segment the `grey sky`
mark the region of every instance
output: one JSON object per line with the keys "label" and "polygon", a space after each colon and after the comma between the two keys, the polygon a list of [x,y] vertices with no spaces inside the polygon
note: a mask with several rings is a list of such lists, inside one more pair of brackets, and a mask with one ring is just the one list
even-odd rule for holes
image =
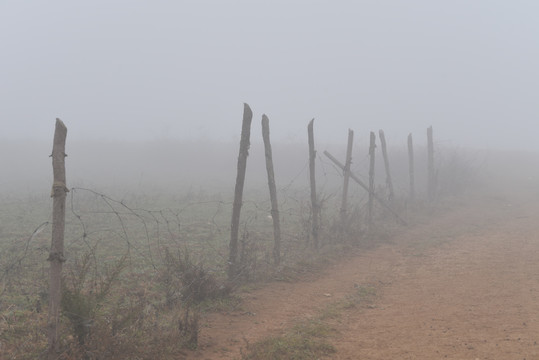
{"label": "grey sky", "polygon": [[111,138],[115,139],[204,138],[228,140],[239,138],[243,102],[250,103],[255,115],[253,133],[259,139],[261,113],[269,114],[274,139],[305,141],[307,121],[316,117],[316,136],[323,141],[345,141],[348,127],[365,139],[368,131],[384,128],[390,142],[403,144],[409,131],[423,137],[427,126],[433,124],[438,140],[457,145],[472,145],[476,136],[476,147],[525,147],[538,150],[539,84],[539,1],[437,1],[433,0],[415,1],[126,1],[36,1],[0,0],[0,138],[52,138],[55,117],[61,117],[69,127],[69,137],[79,139]]}

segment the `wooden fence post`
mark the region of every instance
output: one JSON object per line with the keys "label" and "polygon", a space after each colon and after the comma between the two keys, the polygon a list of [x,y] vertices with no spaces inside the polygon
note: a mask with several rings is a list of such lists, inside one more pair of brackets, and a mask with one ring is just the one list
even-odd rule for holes
{"label": "wooden fence post", "polygon": [[270,195],[271,207],[271,213],[274,231],[274,247],[273,252],[274,262],[276,265],[280,265],[280,247],[281,239],[280,220],[278,208],[277,191],[274,176],[274,170],[272,156],[272,152],[270,140],[270,135],[269,120],[267,116],[263,114],[262,119],[262,132],[265,149],[266,168],[268,177],[268,183]]}
{"label": "wooden fence post", "polygon": [[384,132],[383,130],[379,130],[379,134],[384,162],[386,175],[386,184],[388,187],[389,191],[388,200],[392,201],[394,197],[394,191],[390,170],[388,155],[387,150],[387,146]]}
{"label": "wooden fence post", "polygon": [[352,151],[353,145],[354,134],[353,130],[349,129],[348,134],[348,139],[346,157],[344,169],[343,171],[344,175],[343,192],[342,196],[341,211],[341,220],[344,227],[347,222],[347,203],[348,193],[350,174],[352,155]]}
{"label": "wooden fence post", "polygon": [[239,272],[238,263],[238,248],[239,226],[242,203],[243,191],[245,179],[247,158],[250,145],[250,132],[252,117],[252,111],[248,104],[244,103],[244,109],[239,153],[237,167],[237,176],[236,180],[231,225],[231,237],[229,247],[230,254],[229,252],[228,274],[229,280],[234,280]]}
{"label": "wooden fence post", "polygon": [[413,140],[411,132],[408,136],[408,150],[409,170],[410,192],[410,199],[413,200],[415,199],[415,176],[414,161],[414,157]]}
{"label": "wooden fence post", "polygon": [[315,171],[315,167],[316,151],[314,145],[314,133],[313,128],[314,118],[308,123],[308,132],[309,154],[310,183],[311,192],[312,224],[312,228],[313,242],[314,248],[318,249],[319,243],[319,206],[317,201],[316,186]]}
{"label": "wooden fence post", "polygon": [[370,135],[370,139],[369,154],[370,158],[369,177],[369,189],[368,212],[368,222],[369,232],[372,228],[373,214],[373,207],[375,188],[374,178],[375,176],[375,147],[376,149],[375,140],[375,133],[371,131]]}
{"label": "wooden fence post", "polygon": [[59,346],[58,331],[60,312],[62,267],[65,260],[64,255],[65,209],[67,188],[66,183],[65,158],[65,146],[67,133],[67,129],[63,122],[57,118],[56,121],[52,153],[53,179],[53,183],[51,195],[53,199],[52,232],[51,246],[48,260],[50,263],[49,306],[48,321],[48,344],[47,359],[55,359],[58,357]]}
{"label": "wooden fence post", "polygon": [[431,125],[427,130],[428,144],[428,186],[427,190],[428,194],[428,200],[433,201],[435,197],[435,183],[434,160],[434,155],[433,134],[433,130]]}

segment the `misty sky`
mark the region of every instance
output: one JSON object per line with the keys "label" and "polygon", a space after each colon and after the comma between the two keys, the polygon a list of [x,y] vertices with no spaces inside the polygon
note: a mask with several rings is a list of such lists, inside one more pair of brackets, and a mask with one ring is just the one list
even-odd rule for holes
{"label": "misty sky", "polygon": [[316,117],[316,136],[323,141],[346,141],[348,127],[366,139],[368,131],[384,128],[390,142],[404,144],[408,132],[424,137],[426,126],[433,125],[438,142],[485,148],[527,148],[539,150],[539,20],[539,2],[490,0],[412,1],[246,1],[132,1],[97,0],[89,1],[40,1],[0,0],[0,138],[52,138],[55,117],[61,117],[68,127],[70,139],[194,139],[238,140],[244,102],[250,103],[254,113],[253,136],[260,139],[260,116],[265,112],[270,118],[274,140],[305,141],[307,121]]}

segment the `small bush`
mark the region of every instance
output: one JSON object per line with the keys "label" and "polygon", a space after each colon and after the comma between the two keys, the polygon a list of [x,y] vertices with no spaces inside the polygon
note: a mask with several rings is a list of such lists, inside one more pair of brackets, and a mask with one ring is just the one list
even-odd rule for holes
{"label": "small bush", "polygon": [[[70,332],[64,329],[62,340],[62,355],[58,358],[63,360],[80,359],[96,360],[101,359],[143,359],[180,358],[182,349],[189,348],[194,349],[198,346],[199,317],[196,311],[180,306],[171,309],[158,303],[157,298],[150,288],[133,293],[127,292],[116,284],[127,258],[122,258],[100,276],[92,265],[91,254],[85,256],[75,264],[74,268],[64,281],[62,305],[63,314],[69,320]],[[121,278],[125,280],[133,274]]]}
{"label": "small bush", "polygon": [[201,263],[195,264],[191,259],[188,252],[178,252],[177,256],[173,256],[168,249],[166,249],[165,258],[165,264],[161,277],[166,288],[167,303],[169,306],[180,300],[189,304],[197,304],[209,299],[215,299],[227,296],[231,293],[233,287],[229,283],[218,281],[216,277],[205,270]]}
{"label": "small bush", "polygon": [[95,319],[96,313],[99,307],[106,299],[114,283],[118,278],[125,264],[126,257],[122,257],[107,273],[105,276],[99,279],[88,280],[88,276],[92,268],[92,252],[87,252],[76,264],[70,276],[63,279],[62,298],[61,306],[63,315],[67,317],[72,325],[74,334],[78,340],[79,344],[83,345]]}

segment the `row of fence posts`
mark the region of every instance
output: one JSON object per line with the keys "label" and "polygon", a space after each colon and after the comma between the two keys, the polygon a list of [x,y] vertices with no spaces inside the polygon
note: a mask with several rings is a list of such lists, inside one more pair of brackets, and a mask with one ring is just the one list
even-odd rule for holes
{"label": "row of fence posts", "polygon": [[[370,132],[369,157],[369,180],[368,185],[363,183],[356,175],[351,172],[352,154],[354,132],[349,129],[345,163],[343,164],[327,151],[323,153],[337,166],[343,171],[344,178],[342,200],[340,211],[341,222],[344,226],[348,220],[347,207],[349,180],[353,180],[368,192],[368,210],[367,214],[369,230],[372,227],[375,201],[390,212],[400,224],[407,224],[393,208],[391,204],[395,196],[390,168],[386,137],[382,129],[379,133],[386,176],[386,183],[388,190],[388,196],[386,200],[377,195],[375,189],[375,160],[376,136],[374,132]],[[250,128],[252,120],[252,111],[248,104],[244,104],[244,111],[236,182],[231,227],[231,235],[229,247],[229,262],[228,271],[229,279],[233,280],[239,275],[238,252],[239,225],[247,158],[250,144]],[[276,265],[280,264],[280,245],[281,241],[280,222],[270,139],[269,120],[267,116],[262,115],[262,128],[271,205],[271,216],[273,220],[274,236],[273,258]],[[314,135],[314,118],[308,124],[307,128],[309,152],[309,171],[311,214],[311,226],[312,246],[317,249],[320,244],[320,204],[317,198],[316,181],[316,153]],[[435,199],[436,178],[434,167],[434,151],[432,126],[427,129],[428,141],[428,174],[427,195],[430,202]],[[412,134],[408,135],[408,153],[409,163],[410,199],[415,200],[415,183],[414,154]]]}
{"label": "row of fence posts", "polygon": [[[51,196],[53,200],[53,217],[51,247],[48,260],[50,264],[50,291],[48,321],[48,348],[45,358],[56,359],[59,349],[58,336],[58,328],[60,312],[62,265],[65,260],[64,255],[65,206],[67,193],[65,165],[65,146],[68,129],[60,119],[56,119],[52,158],[54,176]],[[375,200],[392,213],[400,223],[407,224],[390,205],[394,195],[387,151],[387,145],[384,132],[379,131],[386,174],[386,183],[389,190],[388,202],[376,194],[374,180],[376,137],[374,132],[370,132],[369,158],[369,185],[364,184],[351,170],[354,132],[349,129],[345,164],[341,163],[327,151],[323,153],[343,171],[344,178],[342,200],[340,211],[341,220],[344,226],[348,220],[347,205],[349,181],[353,180],[368,192],[368,222],[370,228],[373,218],[373,206]],[[238,245],[240,218],[248,155],[250,144],[250,132],[253,113],[248,104],[244,104],[244,110],[231,223],[231,234],[229,246],[228,275],[230,280],[235,280],[240,271],[238,261]],[[274,237],[273,259],[277,266],[281,260],[280,248],[281,240],[280,220],[270,138],[269,118],[263,114],[262,119],[262,129],[271,206],[271,217],[273,221]],[[309,168],[311,211],[311,232],[314,248],[319,248],[320,208],[316,188],[316,154],[314,138],[314,119],[308,123]],[[434,168],[434,151],[432,126],[427,129],[428,141],[428,175],[427,194],[430,201],[434,200],[436,176]],[[410,133],[408,140],[409,173],[410,183],[410,198],[415,199],[414,153],[412,135]]]}

